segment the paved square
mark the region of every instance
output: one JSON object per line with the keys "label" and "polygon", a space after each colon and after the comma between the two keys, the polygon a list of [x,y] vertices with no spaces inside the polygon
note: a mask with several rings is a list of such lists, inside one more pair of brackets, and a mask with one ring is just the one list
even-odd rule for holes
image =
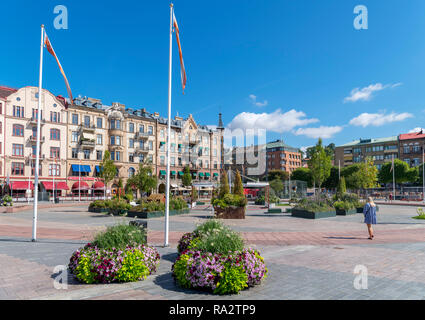
{"label": "paved square", "polygon": [[[294,218],[287,214],[265,214],[266,209],[256,206],[249,206],[246,220],[228,220],[224,222],[241,233],[248,244],[260,250],[265,259],[270,274],[262,285],[243,291],[239,295],[225,296],[229,299],[425,299],[425,221],[411,219],[416,213],[416,207],[381,205],[375,230],[375,239],[369,241],[362,214],[315,220]],[[171,266],[176,257],[176,245],[180,236],[212,216],[210,211],[201,207],[186,215],[170,217],[170,247],[163,249],[163,218],[149,219],[148,224],[148,242],[159,250],[161,257],[160,267],[157,273],[140,282],[102,285],[86,285],[78,283],[72,276],[68,274],[68,289],[62,290],[54,289],[53,281],[60,274],[53,271],[56,265],[67,265],[72,252],[85,244],[97,232],[109,225],[123,222],[128,223],[131,219],[87,212],[87,205],[76,205],[68,207],[54,207],[39,210],[38,242],[31,242],[32,210],[0,215],[0,299],[223,299],[223,297],[200,292],[182,289],[175,285],[171,275]],[[354,268],[358,265],[366,266],[368,275],[367,281],[368,289],[357,290],[354,286],[355,277]]]}

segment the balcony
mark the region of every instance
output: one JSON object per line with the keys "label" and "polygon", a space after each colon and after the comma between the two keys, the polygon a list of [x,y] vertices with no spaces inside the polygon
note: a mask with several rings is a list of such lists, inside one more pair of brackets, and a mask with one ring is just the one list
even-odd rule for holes
{"label": "balcony", "polygon": [[[28,142],[31,144],[35,144],[37,141],[37,140],[35,136],[31,136],[28,138]],[[45,136],[41,137],[40,142],[41,143],[45,142],[45,137],[43,137]]]}
{"label": "balcony", "polygon": [[135,153],[148,153],[150,149],[147,146],[143,147],[138,146],[138,147],[135,148]]}
{"label": "balcony", "polygon": [[88,139],[82,138],[79,143],[80,145],[80,146],[88,148],[94,148],[95,146],[95,140],[93,139]]}
{"label": "balcony", "polygon": [[88,124],[84,124],[80,125],[80,131],[83,132],[94,133],[96,128],[94,125]]}
{"label": "balcony", "polygon": [[144,139],[148,139],[152,134],[151,134],[147,132],[136,132],[135,137],[135,139],[140,140]]}
{"label": "balcony", "polygon": [[[31,119],[30,117],[29,124],[33,125],[37,125],[37,118],[32,117]],[[46,121],[44,120],[46,119],[42,119],[41,118],[40,125],[44,125]]]}

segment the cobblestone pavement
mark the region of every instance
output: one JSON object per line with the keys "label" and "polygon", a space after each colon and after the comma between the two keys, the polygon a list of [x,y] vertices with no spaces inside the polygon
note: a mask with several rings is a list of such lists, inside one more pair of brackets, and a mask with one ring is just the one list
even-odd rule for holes
{"label": "cobblestone pavement", "polygon": [[[249,245],[258,248],[264,257],[269,270],[269,276],[262,285],[225,298],[232,299],[425,299],[425,272],[423,268],[425,261],[425,221],[411,219],[416,213],[416,207],[382,206],[378,214],[378,224],[375,228],[376,240],[368,240],[361,214],[316,220],[293,218],[287,214],[265,214],[261,207],[250,207],[245,220],[229,220],[225,223],[240,231]],[[172,280],[170,269],[176,257],[176,243],[181,234],[188,232],[211,216],[211,212],[200,208],[187,215],[170,217],[170,247],[163,249],[163,218],[149,219],[148,226],[149,230],[148,241],[159,250],[162,258],[158,272],[143,281],[133,283],[100,285],[80,285],[72,276],[68,275],[68,289],[60,290],[54,288],[53,282],[60,274],[54,271],[55,266],[67,264],[73,251],[82,246],[97,232],[108,225],[129,221],[129,218],[106,216],[102,214],[88,213],[86,207],[78,206],[41,209],[39,216],[38,242],[30,242],[31,233],[32,211],[26,211],[10,214],[0,214],[0,299],[223,299],[223,297],[179,288]],[[358,290],[354,288],[355,275],[354,270],[356,265],[366,266],[368,273],[368,290]]]}

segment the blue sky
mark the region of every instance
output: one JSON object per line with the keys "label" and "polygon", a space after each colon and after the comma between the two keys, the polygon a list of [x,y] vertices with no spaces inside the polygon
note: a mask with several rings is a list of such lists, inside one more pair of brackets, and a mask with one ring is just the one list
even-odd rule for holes
{"label": "blue sky", "polygon": [[[220,0],[213,1],[175,0],[174,5],[179,27],[188,80],[185,95],[182,95],[177,49],[173,38],[173,111],[185,117],[190,113],[202,124],[217,124],[217,112],[222,112],[225,125],[231,128],[266,128],[268,140],[282,138],[286,143],[298,147],[312,146],[321,135],[325,142],[341,144],[360,138],[393,136],[425,125],[425,0],[353,1],[349,0],[293,1],[258,0],[254,1]],[[1,4],[2,45],[0,52],[0,84],[15,87],[38,84],[40,24],[45,23],[47,33],[68,77],[74,96],[79,94],[101,99],[106,104],[119,101],[129,107],[141,107],[167,115],[169,1],[163,1],[25,1],[15,0]],[[45,50],[43,87],[57,94],[66,95],[66,88],[53,58]],[[56,30],[53,25],[54,17],[53,8],[60,3],[68,8],[68,30]],[[364,4],[368,10],[368,30],[356,30],[353,25],[355,5]]]}

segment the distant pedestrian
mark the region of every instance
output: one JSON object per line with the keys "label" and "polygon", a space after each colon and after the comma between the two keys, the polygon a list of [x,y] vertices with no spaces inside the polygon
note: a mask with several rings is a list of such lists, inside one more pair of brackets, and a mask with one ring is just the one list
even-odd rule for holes
{"label": "distant pedestrian", "polygon": [[364,221],[367,225],[368,230],[369,234],[369,238],[367,238],[371,240],[374,238],[372,224],[376,224],[376,206],[372,198],[373,197],[368,197],[367,203],[365,205],[363,209],[364,217]]}
{"label": "distant pedestrian", "polygon": [[390,193],[389,196],[389,201],[392,202],[392,193]]}

